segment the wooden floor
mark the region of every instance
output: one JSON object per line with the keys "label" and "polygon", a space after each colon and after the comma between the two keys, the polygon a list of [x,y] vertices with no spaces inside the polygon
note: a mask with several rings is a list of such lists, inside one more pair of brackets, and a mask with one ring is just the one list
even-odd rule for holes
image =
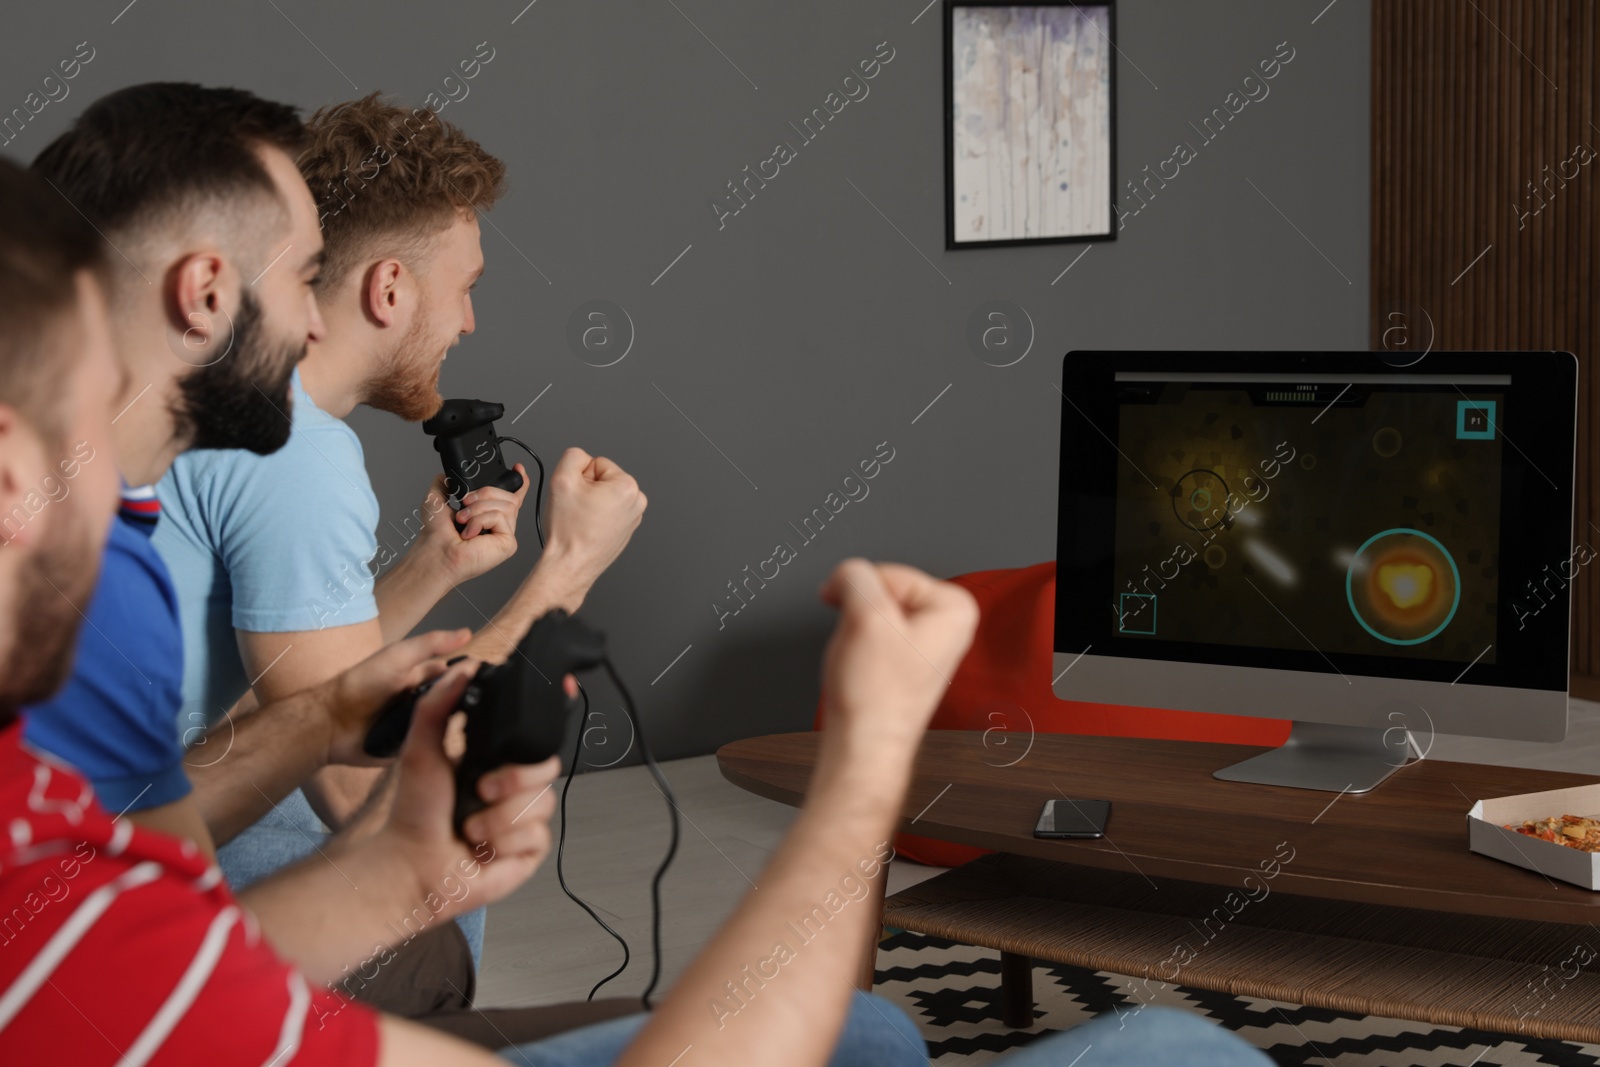
{"label": "wooden floor", "polygon": [[[712,755],[665,763],[663,769],[679,798],[681,836],[678,855],[663,884],[663,990],[672,982],[751,886],[794,815],[794,809],[750,795],[722,779]],[[643,767],[595,771],[579,776],[571,788],[566,867],[569,885],[629,941],[634,957],[627,972],[604,988],[600,995],[641,993],[650,971],[650,879],[668,844],[667,806]],[[621,962],[621,948],[561,892],[553,856],[521,891],[491,908],[477,1001],[480,1006],[531,1005],[583,999],[592,985]],[[1568,740],[1555,746],[1439,735],[1427,753],[1431,759],[1486,763],[1600,774],[1600,704],[1573,700]],[[937,873],[938,869],[897,861],[890,870],[890,894]]]}

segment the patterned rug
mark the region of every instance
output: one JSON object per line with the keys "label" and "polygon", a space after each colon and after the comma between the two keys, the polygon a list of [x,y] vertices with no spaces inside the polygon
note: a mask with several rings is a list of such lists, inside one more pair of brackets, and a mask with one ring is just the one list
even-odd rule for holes
{"label": "patterned rug", "polygon": [[[1034,969],[1035,1027],[1015,1032],[1002,1023],[999,953],[932,937],[898,931],[882,941],[877,962],[875,992],[899,1004],[922,1027],[933,1065],[984,1064],[1041,1036],[1070,1028],[1105,1012],[1133,1010],[1149,998],[1129,977],[1075,967],[1038,964]],[[1284,1067],[1530,1067],[1534,1065],[1600,1066],[1600,1046],[1535,1039],[1339,1012],[1178,986],[1164,989],[1155,1003],[1195,1012],[1238,1034]]]}

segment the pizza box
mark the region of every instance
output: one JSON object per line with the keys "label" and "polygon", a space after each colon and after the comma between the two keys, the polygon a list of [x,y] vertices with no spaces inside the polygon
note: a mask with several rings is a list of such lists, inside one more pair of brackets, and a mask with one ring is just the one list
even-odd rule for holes
{"label": "pizza box", "polygon": [[1470,850],[1592,890],[1600,889],[1600,853],[1589,853],[1505,829],[1506,824],[1521,826],[1524,822],[1569,814],[1580,816],[1600,815],[1600,784],[1502,797],[1477,801],[1468,813],[1469,842]]}

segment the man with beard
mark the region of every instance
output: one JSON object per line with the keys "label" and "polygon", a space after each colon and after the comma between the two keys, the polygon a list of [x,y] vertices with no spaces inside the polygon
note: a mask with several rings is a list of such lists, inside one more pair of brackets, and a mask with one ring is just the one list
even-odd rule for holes
{"label": "man with beard", "polygon": [[[316,112],[299,163],[319,205],[328,258],[316,286],[326,326],[296,373],[294,431],[285,449],[266,457],[234,451],[182,455],[158,487],[164,519],[154,543],[174,575],[185,638],[184,723],[202,728],[243,697],[247,707],[317,684],[409,632],[454,587],[508,558],[517,548],[513,522],[530,484],[511,494],[489,487],[470,494],[454,517],[445,503],[442,476],[414,514],[379,531],[379,512],[356,437],[342,420],[360,403],[418,422],[442,404],[438,383],[446,352],[475,327],[471,292],[484,267],[477,212],[489,209],[502,192],[506,167],[470,138],[426,109],[405,110],[372,96]],[[593,583],[627,545],[647,505],[634,480],[609,460],[569,448],[551,475],[547,543],[536,565],[508,602],[479,631],[466,650],[483,659],[503,661],[537,617],[555,607],[576,612]],[[312,850],[323,838],[319,822],[337,830],[367,799],[381,770],[330,765],[262,822],[220,852],[220,861],[234,885],[243,885]],[[477,957],[482,932],[467,927]]]}
{"label": "man with beard", "polygon": [[[292,162],[305,130],[292,109],[234,90],[153,84],[124,89],[93,104],[69,131],[45,148],[32,167],[104,235],[117,254],[107,257],[107,290],[129,386],[113,426],[117,454],[101,460],[134,486],[153,485],[185,448],[241,448],[266,454],[288,439],[289,381],[295,365],[323,328],[312,287],[324,255],[313,203]],[[152,491],[125,491],[121,512],[113,526],[71,680],[58,695],[29,714],[28,740],[66,759],[90,778],[105,803],[146,825],[189,837],[209,853],[213,837],[229,837],[269,805],[241,790],[236,768],[194,768],[194,795],[174,717],[181,701],[182,649],[176,598],[166,569],[149,541],[160,512]],[[256,726],[251,758],[271,761],[289,753]]]}

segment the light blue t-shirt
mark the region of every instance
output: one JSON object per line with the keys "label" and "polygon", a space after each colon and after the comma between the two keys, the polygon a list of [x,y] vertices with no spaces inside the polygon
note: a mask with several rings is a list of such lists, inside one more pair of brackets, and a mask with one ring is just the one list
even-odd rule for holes
{"label": "light blue t-shirt", "polygon": [[310,631],[365,622],[379,615],[372,590],[379,511],[357,435],[341,420],[318,408],[301,386],[298,369],[292,379],[292,433],[285,447],[265,457],[245,450],[193,450],[180,455],[157,489],[163,516],[152,541],[170,571],[176,589],[184,644],[183,702],[179,720],[180,731],[199,728],[218,720],[250,687],[234,630],[269,632]]}

